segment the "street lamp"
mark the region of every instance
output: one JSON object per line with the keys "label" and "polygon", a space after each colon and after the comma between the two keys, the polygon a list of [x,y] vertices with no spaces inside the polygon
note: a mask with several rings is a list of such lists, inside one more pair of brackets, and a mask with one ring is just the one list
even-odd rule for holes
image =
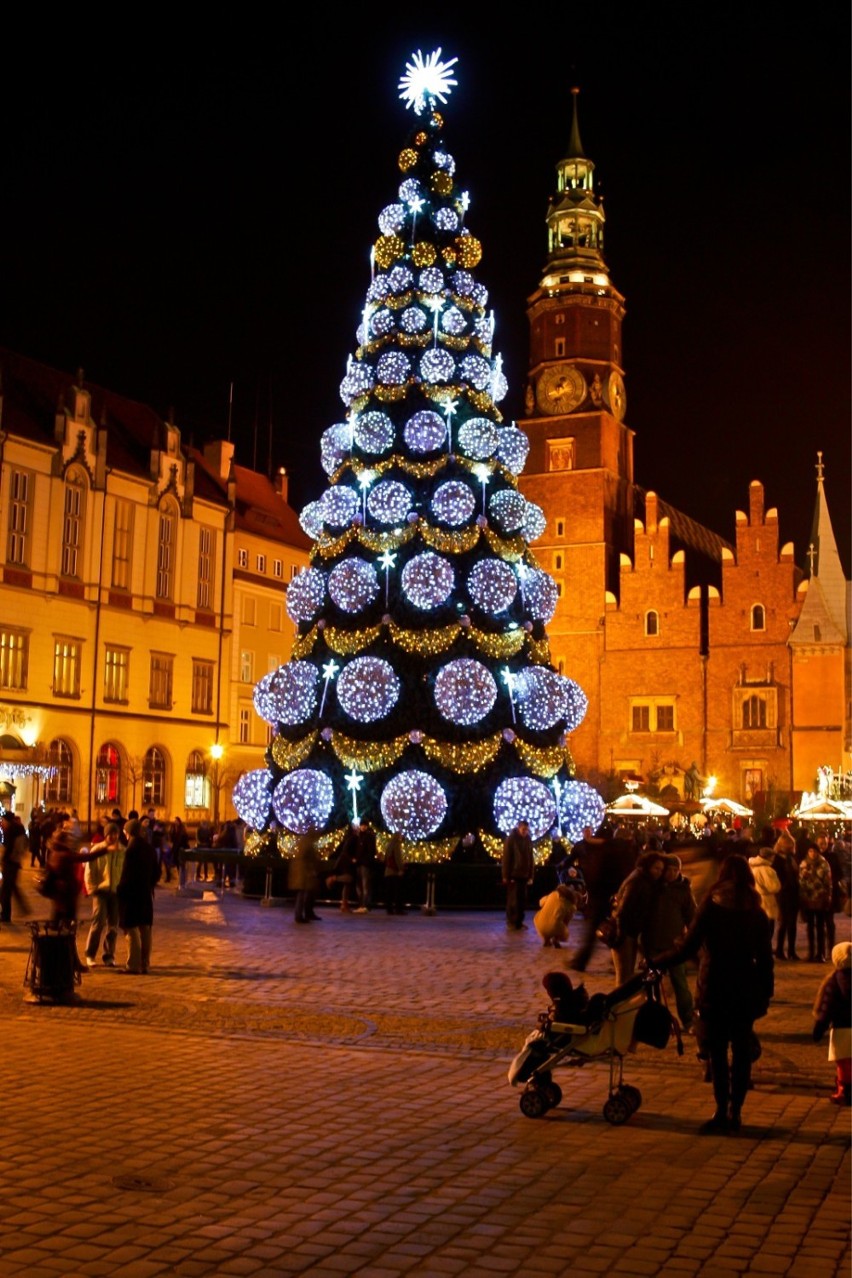
{"label": "street lamp", "polygon": [[221,760],[224,754],[224,746],[218,741],[211,746],[209,751],[212,761],[213,811],[213,818],[214,832],[218,830],[219,818],[219,797]]}

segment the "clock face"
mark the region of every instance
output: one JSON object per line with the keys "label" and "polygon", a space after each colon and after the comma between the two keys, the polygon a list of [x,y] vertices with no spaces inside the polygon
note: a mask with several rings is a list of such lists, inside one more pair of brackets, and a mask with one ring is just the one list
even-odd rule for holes
{"label": "clock face", "polygon": [[607,380],[607,390],[606,397],[608,406],[613,415],[619,422],[623,419],[626,409],[626,394],[623,379],[618,372],[612,370]]}
{"label": "clock face", "polygon": [[571,365],[557,365],[544,370],[537,383],[536,394],[537,403],[541,412],[551,415],[569,413],[578,407],[587,396],[587,386],[584,378],[577,368]]}

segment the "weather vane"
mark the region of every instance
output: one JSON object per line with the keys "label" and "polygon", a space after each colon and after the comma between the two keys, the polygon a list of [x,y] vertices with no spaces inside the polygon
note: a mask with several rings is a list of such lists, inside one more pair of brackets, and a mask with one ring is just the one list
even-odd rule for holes
{"label": "weather vane", "polygon": [[413,54],[399,82],[399,96],[406,103],[406,108],[413,107],[416,114],[422,114],[430,97],[444,103],[451,90],[458,82],[449,73],[458,60],[454,58],[446,62],[441,62],[441,49],[439,48],[424,58],[420,50]]}

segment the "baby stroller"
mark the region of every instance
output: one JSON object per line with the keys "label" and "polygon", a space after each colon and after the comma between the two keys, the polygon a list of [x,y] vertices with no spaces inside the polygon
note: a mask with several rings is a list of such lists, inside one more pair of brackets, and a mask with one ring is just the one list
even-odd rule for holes
{"label": "baby stroller", "polygon": [[624,1055],[640,1042],[662,1049],[675,1032],[679,1055],[684,1051],[679,1025],[661,999],[662,974],[653,970],[638,974],[608,994],[589,995],[582,984],[576,990],[564,972],[548,972],[542,982],[552,1002],[546,1011],[539,1015],[538,1024],[512,1062],[507,1076],[511,1086],[523,1086],[519,1108],[526,1117],[539,1118],[562,1101],[562,1089],[553,1081],[552,1072],[558,1065],[582,1066],[595,1059],[609,1062],[609,1089],[602,1116],[612,1125],[621,1125],[639,1109],[642,1098],[639,1089],[623,1082]]}

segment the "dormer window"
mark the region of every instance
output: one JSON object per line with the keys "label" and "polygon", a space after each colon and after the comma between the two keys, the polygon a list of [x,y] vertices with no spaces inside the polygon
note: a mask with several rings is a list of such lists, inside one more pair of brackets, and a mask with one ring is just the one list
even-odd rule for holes
{"label": "dormer window", "polygon": [[763,604],[754,604],[751,609],[751,631],[765,631],[765,610]]}

